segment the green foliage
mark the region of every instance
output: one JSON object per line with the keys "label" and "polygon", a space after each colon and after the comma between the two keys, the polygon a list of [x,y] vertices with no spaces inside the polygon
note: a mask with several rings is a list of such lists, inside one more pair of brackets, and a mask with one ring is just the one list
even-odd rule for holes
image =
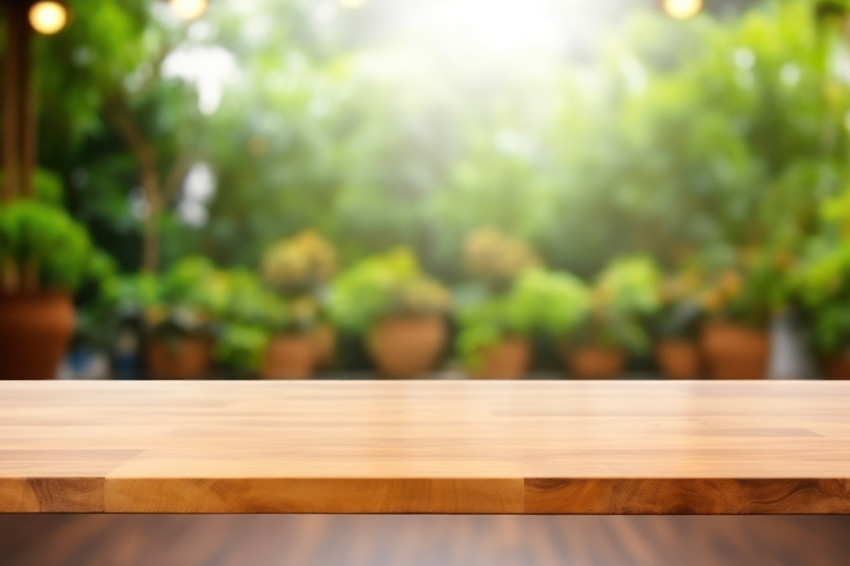
{"label": "green foliage", "polygon": [[660,304],[657,313],[651,317],[651,323],[655,336],[661,339],[681,339],[694,341],[698,338],[704,317],[703,307],[700,293],[704,284],[702,272],[698,265],[691,264],[675,272],[668,274],[660,283]]}
{"label": "green foliage", "polygon": [[525,243],[510,237],[491,227],[484,227],[471,232],[467,237],[464,243],[464,262],[467,273],[473,278],[481,281],[496,291],[503,290],[509,288],[517,277],[525,271],[539,265],[540,261],[535,252]]}
{"label": "green foliage", "polygon": [[88,277],[102,277],[109,274],[109,262],[97,254],[84,227],[71,218],[66,212],[49,205],[27,200],[20,200],[0,208],[0,263],[4,271],[4,284],[11,292],[20,288],[28,268],[33,267],[37,270],[38,286],[42,288],[75,291]]}
{"label": "green foliage", "polygon": [[850,332],[850,242],[843,240],[837,243],[829,240],[822,239],[813,241],[807,250],[803,259],[793,274],[792,281],[795,291],[799,293],[802,304],[812,319],[812,339],[815,347],[822,353],[834,353],[846,348]]}
{"label": "green foliage", "polygon": [[291,238],[277,242],[265,252],[261,266],[262,276],[267,285],[288,296],[307,293],[317,295],[321,292],[334,273],[336,266],[336,257],[334,248],[324,239],[314,232],[306,231]]}
{"label": "green foliage", "polygon": [[449,294],[442,285],[422,273],[414,255],[407,249],[400,248],[385,254],[365,259],[339,275],[334,284],[330,302],[330,316],[339,327],[362,335],[367,333],[377,319],[384,316],[403,315],[443,314],[449,306]]}
{"label": "green foliage", "polygon": [[647,328],[648,318],[657,312],[660,306],[659,286],[660,275],[653,261],[645,256],[617,258],[597,276],[593,290],[590,312],[577,331],[568,337],[568,344],[573,345],[591,344],[598,346],[628,349],[637,352],[644,352],[650,346],[650,338]]}
{"label": "green foliage", "polygon": [[[625,254],[646,253],[668,266],[699,249],[703,280],[698,309],[692,299],[653,306],[647,269],[619,267],[598,280],[595,302],[579,333],[572,326],[571,309],[548,308],[547,333],[641,349],[646,346],[645,318],[662,334],[694,333],[694,310],[759,325],[789,300],[785,264],[776,256],[796,254],[821,227],[820,204],[828,201],[838,222],[830,230],[850,234],[848,175],[850,91],[842,74],[848,56],[840,10],[815,9],[808,1],[771,2],[724,20],[707,15],[685,22],[634,10],[623,26],[611,25],[592,51],[593,64],[575,63],[562,54],[501,65],[464,65],[458,57],[423,56],[409,45],[372,39],[355,11],[341,11],[332,23],[318,24],[311,2],[214,2],[204,22],[187,26],[165,16],[163,2],[78,0],[70,27],[58,36],[37,39],[37,82],[40,93],[40,160],[70,187],[63,196],[56,181],[41,173],[35,183],[40,200],[66,204],[125,270],[136,269],[143,208],[138,206],[139,167],[109,116],[123,97],[155,152],[156,170],[163,178],[183,148],[212,167],[217,184],[207,206],[208,220],[198,227],[166,213],[161,227],[166,262],[201,253],[225,267],[258,265],[265,251],[285,236],[312,228],[338,246],[340,265],[356,265],[339,278],[332,314],[342,327],[363,334],[384,313],[444,310],[444,294],[422,271],[454,284],[466,277],[464,239],[481,226],[498,227],[501,247],[540,251],[532,262],[493,262],[497,288],[511,289],[520,266],[538,264],[588,277]],[[161,62],[175,51],[213,46],[232,52],[239,62],[238,79],[225,83],[221,107],[208,117],[199,114],[195,89],[183,79],[165,79]],[[212,267],[169,271],[163,280],[144,275],[135,280],[137,300],[213,311],[220,307],[206,295],[205,280]],[[579,302],[551,272],[523,285],[542,285],[528,297],[547,296],[551,304]],[[481,319],[511,320],[507,307],[482,307]],[[368,258],[397,244],[408,248],[409,257]],[[278,290],[295,297],[288,276],[266,278]],[[738,257],[740,249],[763,248],[763,256],[751,262]],[[176,192],[163,205],[176,206],[184,196]],[[257,20],[269,23],[267,31],[254,33]],[[294,286],[316,286],[312,274]]]}
{"label": "green foliage", "polygon": [[214,295],[212,291],[212,284],[217,272],[217,268],[208,258],[197,256],[193,257],[187,257],[174,264],[161,278],[160,298],[164,306],[190,309],[207,315],[212,313],[214,306]]}
{"label": "green foliage", "polygon": [[216,315],[221,324],[221,331],[215,346],[215,356],[217,360],[230,367],[249,371],[258,369],[264,351],[274,331],[280,328],[285,328],[289,321],[289,314],[282,300],[263,288],[253,273],[241,270],[235,270],[221,274],[217,280]]}
{"label": "green foliage", "polygon": [[512,295],[518,309],[523,312],[532,325],[554,337],[563,337],[575,329],[589,313],[590,305],[590,293],[585,283],[569,273],[549,272],[542,270],[532,270],[523,274],[518,280]]}
{"label": "green foliage", "polygon": [[206,334],[211,332],[219,296],[216,289],[216,282],[220,274],[210,260],[200,257],[188,257],[176,263],[164,274],[158,275],[145,271],[137,275],[121,278],[118,284],[117,296],[120,307],[126,311],[138,311],[143,315],[151,331],[155,334]]}
{"label": "green foliage", "polygon": [[235,269],[220,272],[215,279],[215,301],[214,316],[221,326],[215,348],[216,358],[227,366],[250,371],[258,368],[267,344],[277,334],[310,332],[318,318],[318,305],[310,296],[288,301],[262,285],[256,275],[246,270]]}
{"label": "green foliage", "polygon": [[460,329],[456,339],[456,348],[463,363],[469,368],[475,368],[481,361],[480,356],[485,348],[499,344],[503,340],[512,335],[527,336],[531,329],[532,324],[527,315],[513,299],[512,293],[506,295],[488,299],[481,302],[463,307],[457,313]]}
{"label": "green foliage", "polygon": [[256,371],[260,366],[263,354],[270,340],[270,335],[267,329],[253,324],[244,324],[236,322],[223,325],[215,345],[214,355],[216,360],[228,367],[244,371]]}
{"label": "green foliage", "polygon": [[544,332],[555,337],[562,337],[578,326],[587,315],[590,304],[589,292],[581,281],[569,274],[548,272],[534,268],[522,274],[511,289],[506,293],[494,296],[484,295],[459,309],[457,317],[461,328],[457,338],[457,348],[461,358],[467,366],[473,367],[480,362],[480,356],[483,349],[495,345],[509,336],[530,337],[531,333]]}
{"label": "green foliage", "polygon": [[702,301],[703,307],[708,316],[725,319],[757,327],[765,327],[773,315],[787,305],[792,291],[789,285],[789,272],[793,266],[787,251],[769,249],[737,250],[719,248],[703,254],[707,272],[711,274],[702,293]]}
{"label": "green foliage", "polygon": [[617,258],[598,275],[594,291],[596,295],[597,305],[623,316],[644,316],[653,314],[661,303],[658,292],[660,283],[660,274],[653,260],[645,256]]}
{"label": "green foliage", "polygon": [[64,192],[61,178],[53,172],[42,169],[37,169],[33,179],[33,186],[36,198],[40,202],[54,206],[61,206]]}

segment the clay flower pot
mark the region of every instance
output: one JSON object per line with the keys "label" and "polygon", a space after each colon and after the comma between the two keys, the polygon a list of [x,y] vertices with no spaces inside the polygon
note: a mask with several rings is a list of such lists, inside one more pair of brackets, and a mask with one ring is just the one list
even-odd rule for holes
{"label": "clay flower pot", "polygon": [[840,380],[850,380],[850,352],[840,352],[842,353],[837,353],[825,359],[823,363],[823,369],[825,374],[829,379]]}
{"label": "clay flower pot", "polygon": [[760,379],[765,377],[769,351],[769,338],[766,330],[729,322],[714,322],[704,326],[701,342],[702,351],[711,376],[717,379]]}
{"label": "clay flower pot", "polygon": [[311,335],[313,342],[315,365],[316,368],[322,368],[329,367],[333,362],[336,346],[336,330],[331,324],[321,324],[316,326]]}
{"label": "clay flower pot", "polygon": [[622,350],[615,348],[610,348],[589,346],[570,350],[566,354],[568,364],[574,374],[579,378],[602,379],[616,378],[622,374],[626,361],[626,353]]}
{"label": "clay flower pot", "polygon": [[671,379],[694,379],[699,377],[702,363],[699,348],[696,343],[685,340],[664,340],[657,344],[655,351],[658,364],[664,377]]}
{"label": "clay flower pot", "polygon": [[75,313],[69,295],[61,293],[38,293],[28,294],[0,295],[0,379],[49,379],[54,378],[66,351],[75,323]]}
{"label": "clay flower pot", "polygon": [[416,377],[431,370],[437,362],[446,341],[446,328],[442,318],[435,316],[394,316],[381,319],[372,330],[369,340],[369,350],[381,374],[387,377],[406,378]]}
{"label": "clay flower pot", "polygon": [[492,379],[510,379],[522,377],[527,371],[531,357],[530,346],[527,340],[520,338],[508,338],[497,344],[484,349],[481,353],[481,365],[472,371],[472,375],[477,378]]}
{"label": "clay flower pot", "polygon": [[202,337],[184,337],[175,339],[156,338],[149,345],[147,351],[147,361],[149,373],[156,379],[202,379],[206,377],[211,364],[212,354],[212,345],[209,339]]}
{"label": "clay flower pot", "polygon": [[261,371],[262,377],[268,379],[298,379],[309,378],[314,372],[317,359],[315,339],[312,334],[287,334],[274,337],[267,347]]}

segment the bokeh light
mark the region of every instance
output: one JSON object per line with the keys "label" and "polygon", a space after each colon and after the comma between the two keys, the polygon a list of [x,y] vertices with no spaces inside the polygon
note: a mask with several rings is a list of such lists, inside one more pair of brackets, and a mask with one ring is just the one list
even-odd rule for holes
{"label": "bokeh light", "polygon": [[170,2],[172,9],[177,16],[183,20],[188,21],[197,19],[205,13],[209,4],[209,0],[171,0]]}
{"label": "bokeh light", "polygon": [[670,16],[677,19],[687,19],[696,15],[701,9],[703,4],[702,0],[664,0],[664,11]]}
{"label": "bokeh light", "polygon": [[53,1],[41,1],[33,4],[29,11],[29,21],[33,29],[40,34],[51,35],[59,32],[66,26],[68,19],[68,13],[67,9],[63,4]]}

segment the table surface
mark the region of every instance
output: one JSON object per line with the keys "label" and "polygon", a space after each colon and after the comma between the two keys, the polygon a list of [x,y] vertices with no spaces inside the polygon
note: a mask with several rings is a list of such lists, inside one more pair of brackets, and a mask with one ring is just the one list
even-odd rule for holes
{"label": "table surface", "polygon": [[357,513],[850,513],[850,382],[782,381],[726,382],[713,381],[311,381],[49,382],[0,382],[0,512]]}

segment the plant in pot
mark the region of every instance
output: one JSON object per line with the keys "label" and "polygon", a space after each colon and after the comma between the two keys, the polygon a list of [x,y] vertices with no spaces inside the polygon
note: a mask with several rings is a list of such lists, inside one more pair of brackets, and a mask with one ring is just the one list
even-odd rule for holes
{"label": "plant in pot", "polygon": [[672,379],[694,379],[700,376],[702,369],[702,362],[699,344],[699,337],[703,313],[698,293],[702,279],[699,270],[692,268],[687,268],[665,278],[661,282],[659,291],[660,297],[657,313],[652,317],[655,340],[655,354],[657,362],[663,376]]}
{"label": "plant in pot", "polygon": [[614,261],[598,277],[591,291],[589,304],[583,319],[562,342],[562,349],[568,365],[576,376],[582,378],[612,378],[622,373],[629,353],[641,353],[648,350],[651,342],[647,328],[647,318],[658,309],[658,286],[659,274],[653,262],[645,257],[626,257]]}
{"label": "plant in pot", "polygon": [[787,276],[782,266],[778,265],[771,253],[746,251],[733,254],[721,251],[721,269],[717,270],[717,274],[701,292],[701,301],[705,316],[701,337],[701,349],[710,375],[717,379],[759,379],[765,377],[769,354],[769,340],[768,325],[772,317],[783,301]]}
{"label": "plant in pot", "polygon": [[0,360],[0,379],[48,379],[54,377],[64,356],[75,325],[75,313],[71,295],[87,278],[100,276],[110,266],[104,256],[95,250],[85,229],[60,208],[22,199],[4,206],[0,211]]}
{"label": "plant in pot", "polygon": [[833,242],[819,239],[812,242],[792,276],[792,286],[810,322],[812,346],[819,358],[825,375],[833,379],[850,379],[850,295],[850,241]]}
{"label": "plant in pot", "polygon": [[553,335],[561,335],[572,330],[583,317],[587,299],[587,292],[584,285],[577,279],[567,274],[551,273],[536,268],[521,275],[510,292],[461,307],[459,314],[460,330],[457,341],[457,346],[463,362],[475,377],[490,378],[519,378],[527,371],[531,357],[530,334],[539,331],[547,332]]}
{"label": "plant in pot", "polygon": [[261,273],[264,282],[286,299],[298,303],[315,305],[317,321],[311,328],[316,360],[316,367],[326,367],[332,364],[336,347],[336,332],[328,319],[326,307],[329,283],[336,270],[336,253],[332,245],[314,231],[304,231],[290,238],[282,240],[272,245],[264,254],[261,264]]}
{"label": "plant in pot", "polygon": [[318,306],[307,296],[291,303],[264,287],[251,272],[236,270],[222,275],[216,312],[221,328],[215,350],[216,359],[229,367],[246,372],[259,372],[262,377],[272,379],[293,379],[310,377],[313,373],[317,362],[313,330]]}
{"label": "plant in pot", "polygon": [[146,328],[146,360],[148,372],[152,377],[162,379],[199,379],[206,375],[211,365],[214,335],[212,286],[218,271],[208,259],[199,257],[188,257],[177,262],[162,277],[146,272],[121,281],[119,295],[123,311],[133,308],[140,309]]}
{"label": "plant in pot", "polygon": [[541,262],[536,253],[526,243],[506,235],[492,227],[484,227],[471,232],[464,241],[464,264],[466,272],[471,278],[484,284],[492,292],[500,293],[509,291],[517,277],[526,271],[540,266]]}
{"label": "plant in pot", "polygon": [[449,292],[439,283],[423,274],[415,258],[409,250],[402,248],[385,254],[365,259],[344,272],[335,280],[330,302],[331,317],[339,328],[365,337],[370,354],[381,373],[388,377],[416,377],[434,368],[446,342],[446,329],[444,317],[449,305]]}

